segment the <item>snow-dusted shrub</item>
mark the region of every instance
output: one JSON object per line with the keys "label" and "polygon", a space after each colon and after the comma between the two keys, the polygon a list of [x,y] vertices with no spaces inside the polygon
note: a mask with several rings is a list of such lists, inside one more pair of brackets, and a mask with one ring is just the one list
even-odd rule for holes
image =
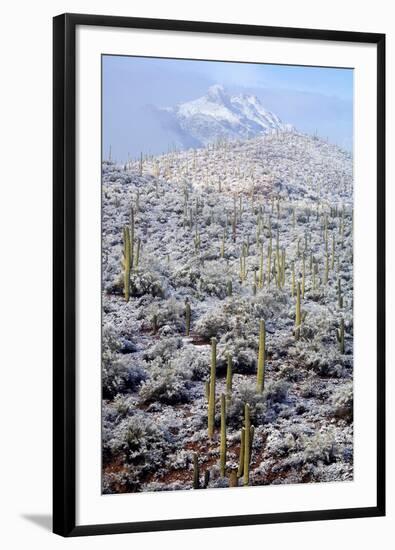
{"label": "snow-dusted shrub", "polygon": [[199,294],[206,298],[208,296],[215,296],[222,299],[227,296],[228,289],[227,287],[229,278],[224,271],[226,270],[222,262],[214,261],[210,261],[205,264],[204,269],[201,270],[198,288]]}
{"label": "snow-dusted shrub", "polygon": [[[173,449],[173,437],[164,424],[156,422],[140,411],[136,411],[131,416],[130,412],[127,417],[122,419],[115,425],[104,422],[103,429],[103,459],[105,467],[105,473],[103,483],[104,491],[109,493],[119,492],[121,487],[128,491],[137,489],[141,482],[141,476],[152,471],[155,471],[165,463],[167,454]],[[124,465],[120,469],[116,465],[120,462]]]}
{"label": "snow-dusted shrub", "polygon": [[201,266],[195,262],[197,261],[195,260],[188,262],[184,265],[176,267],[173,272],[170,278],[170,282],[173,286],[177,288],[184,287],[196,287],[197,284],[200,278]]}
{"label": "snow-dusted shrub", "polygon": [[146,350],[145,354],[145,358],[149,360],[153,360],[159,358],[164,361],[168,361],[173,358],[177,350],[181,349],[182,343],[182,339],[179,337],[171,337],[167,338],[164,338],[160,340],[152,346]]}
{"label": "snow-dusted shrub", "polygon": [[310,398],[319,395],[319,391],[316,385],[316,381],[314,377],[309,377],[301,384],[300,389],[300,395],[305,398]]}
{"label": "snow-dusted shrub", "polygon": [[181,370],[185,371],[191,379],[196,381],[205,379],[210,371],[210,358],[208,350],[197,347],[193,345],[187,345],[178,350],[172,360],[172,364]]}
{"label": "snow-dusted shrub", "polygon": [[[233,367],[233,372],[243,374],[251,374],[256,372],[257,358],[257,339],[254,336],[252,340],[243,338],[232,337],[233,332],[229,332],[223,340],[221,340],[220,350],[224,352],[223,362],[223,366],[226,366],[226,353],[230,353],[232,356]],[[222,345],[222,341],[226,342],[224,346]],[[221,366],[221,362],[219,362],[219,366]]]}
{"label": "snow-dusted shrub", "polygon": [[336,441],[336,436],[333,428],[329,430],[317,433],[313,435],[300,434],[295,440],[295,445],[289,450],[288,455],[285,459],[277,463],[273,467],[273,471],[279,472],[286,471],[290,468],[295,468],[299,469],[304,468],[309,465],[323,464],[328,465],[342,459],[342,453]]}
{"label": "snow-dusted shrub", "polygon": [[288,456],[288,454],[296,448],[296,444],[294,436],[290,433],[280,436],[279,432],[273,432],[269,437],[266,442],[266,449],[268,453],[272,456],[277,457],[283,457]]}
{"label": "snow-dusted shrub", "polygon": [[122,455],[127,463],[141,464],[142,468],[149,469],[157,466],[163,463],[163,453],[171,448],[172,438],[170,433],[164,428],[162,424],[155,422],[146,415],[140,411],[135,411],[135,414],[129,415],[118,423],[114,428],[109,438],[104,440],[104,450],[109,453],[111,457]]}
{"label": "snow-dusted shrub", "polygon": [[102,362],[102,390],[104,399],[112,399],[116,394],[129,391],[134,391],[138,388],[142,381],[148,377],[143,367],[132,362],[131,363],[129,358],[124,356],[117,356],[120,358],[113,357],[112,361],[107,360]]}
{"label": "snow-dusted shrub", "polygon": [[120,346],[121,345],[116,333],[114,326],[110,324],[103,325],[102,334],[102,361],[104,362],[108,361],[111,362],[115,353],[119,352]]}
{"label": "snow-dusted shrub", "polygon": [[181,365],[171,362],[163,363],[160,359],[156,359],[150,364],[149,375],[149,379],[142,384],[139,394],[142,402],[147,403],[157,401],[168,404],[184,403],[190,399],[190,377],[188,373],[179,366]]}
{"label": "snow-dusted shrub", "polygon": [[226,315],[222,309],[213,308],[209,310],[206,314],[202,315],[195,325],[195,332],[199,335],[206,339],[213,337],[218,338],[230,330],[232,325],[232,321],[230,317]]}
{"label": "snow-dusted shrub", "polygon": [[244,416],[244,408],[247,403],[250,407],[250,414],[252,422],[262,422],[266,408],[266,398],[265,393],[258,392],[256,388],[256,382],[248,381],[244,381],[239,384],[233,393],[227,412],[227,419],[229,423],[234,426],[238,426],[242,423]]}
{"label": "snow-dusted shrub", "polygon": [[336,417],[345,419],[349,421],[352,420],[353,412],[353,385],[352,381],[347,381],[338,388],[337,388],[331,398],[331,403],[334,417]]}
{"label": "snow-dusted shrub", "polygon": [[283,379],[290,382],[295,382],[299,381],[302,377],[303,375],[301,371],[294,366],[290,364],[287,364],[282,367],[280,371],[280,374]]}
{"label": "snow-dusted shrub", "polygon": [[285,381],[280,380],[276,382],[269,382],[265,385],[264,394],[268,404],[270,406],[275,403],[282,403],[286,401],[290,384]]}
{"label": "snow-dusted shrub", "polygon": [[104,494],[118,494],[126,492],[137,491],[140,489],[140,481],[133,471],[131,472],[129,467],[125,466],[119,467],[114,467],[114,469],[109,468],[104,470],[102,481],[102,490]]}
{"label": "snow-dusted shrub", "polygon": [[153,303],[139,313],[139,318],[143,317],[147,320],[149,325],[152,325],[152,320],[155,315],[157,326],[159,328],[166,326],[173,328],[176,332],[181,332],[185,330],[185,303],[178,301],[174,296],[169,299]]}
{"label": "snow-dusted shrub", "polygon": [[144,269],[139,269],[141,270],[135,271],[131,274],[130,287],[130,291],[131,295],[137,297],[141,296],[145,294],[150,294],[153,296],[157,296],[162,297],[165,295],[165,291],[163,277],[161,280],[157,273]]}
{"label": "snow-dusted shrub", "polygon": [[328,432],[318,433],[313,436],[308,436],[302,435],[298,440],[298,446],[301,451],[305,462],[315,463],[321,461],[327,464],[334,462],[339,455],[338,448],[335,439],[335,433],[331,430],[326,431]]}

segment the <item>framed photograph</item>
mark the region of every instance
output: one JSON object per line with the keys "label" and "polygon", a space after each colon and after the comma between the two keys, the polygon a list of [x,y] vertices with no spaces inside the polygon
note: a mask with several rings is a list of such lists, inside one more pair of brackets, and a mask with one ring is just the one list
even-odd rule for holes
{"label": "framed photograph", "polygon": [[382,34],[71,14],[54,17],[54,372],[54,533],[72,536],[379,516],[385,514],[385,40]]}

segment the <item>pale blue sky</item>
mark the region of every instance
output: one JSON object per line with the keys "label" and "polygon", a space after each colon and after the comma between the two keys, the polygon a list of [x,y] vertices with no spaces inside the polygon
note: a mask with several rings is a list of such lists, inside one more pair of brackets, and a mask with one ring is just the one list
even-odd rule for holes
{"label": "pale blue sky", "polygon": [[166,151],[171,142],[172,137],[158,122],[150,106],[163,107],[197,98],[205,94],[211,84],[222,84],[229,93],[251,92],[257,95],[267,109],[273,111],[285,122],[293,124],[296,128],[307,133],[315,133],[347,149],[352,150],[353,108],[353,70],[347,69],[204,61],[117,56],[103,56],[103,153],[106,157],[111,143],[113,158],[124,161],[128,155],[137,156],[140,152],[157,154]]}

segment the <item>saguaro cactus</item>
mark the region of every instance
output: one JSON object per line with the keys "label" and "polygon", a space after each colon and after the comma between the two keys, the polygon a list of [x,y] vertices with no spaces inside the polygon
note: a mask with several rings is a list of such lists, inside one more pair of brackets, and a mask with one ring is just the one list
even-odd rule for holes
{"label": "saguaro cactus", "polygon": [[295,316],[295,337],[298,339],[300,336],[301,314],[301,295],[300,282],[298,282],[297,285],[296,307]]}
{"label": "saguaro cactus", "polygon": [[193,474],[193,487],[194,489],[198,489],[200,488],[199,477],[199,468],[198,457],[197,453],[194,453],[193,458],[193,469],[194,467]]}
{"label": "saguaro cactus", "polygon": [[136,270],[138,269],[140,256],[141,244],[141,240],[139,237],[137,240],[136,252],[135,261],[135,266]]}
{"label": "saguaro cactus", "polygon": [[215,413],[215,400],[216,378],[216,338],[211,338],[211,362],[210,385],[209,399],[208,408],[208,437],[212,438],[214,433]]}
{"label": "saguaro cactus", "polygon": [[245,430],[244,426],[241,430],[240,439],[239,463],[237,473],[238,478],[239,478],[243,475],[244,467],[244,461],[245,441]]}
{"label": "saguaro cactus", "polygon": [[291,288],[291,296],[294,297],[295,293],[295,264],[293,260],[292,265],[292,271]]}
{"label": "saguaro cactus", "polygon": [[341,281],[339,276],[338,281],[338,287],[337,291],[338,297],[338,306],[341,310],[343,307],[343,298],[341,286]]}
{"label": "saguaro cactus", "polygon": [[232,393],[232,357],[230,353],[227,353],[227,363],[226,384],[226,391],[228,398],[230,398]]}
{"label": "saguaro cactus", "polygon": [[344,354],[345,350],[344,330],[344,319],[342,316],[340,323],[340,327],[341,328],[337,329],[337,341],[338,339],[340,353]]}
{"label": "saguaro cactus", "polygon": [[186,336],[189,336],[190,334],[191,314],[191,307],[189,302],[188,299],[185,302],[185,307],[186,327]]}
{"label": "saguaro cactus", "polygon": [[265,321],[260,319],[259,328],[259,346],[258,357],[257,380],[257,391],[262,392],[264,388],[264,380],[265,358]]}
{"label": "saguaro cactus", "polygon": [[220,473],[223,478],[225,476],[226,462],[226,398],[224,392],[221,395],[221,420],[220,443]]}
{"label": "saguaro cactus", "polygon": [[231,297],[233,293],[232,285],[232,281],[230,279],[227,284],[227,293],[228,297]]}
{"label": "saguaro cactus", "polygon": [[245,486],[249,484],[249,477],[250,455],[250,427],[251,429],[250,420],[250,408],[248,404],[245,404],[245,427],[244,462],[243,473],[244,475],[243,482]]}
{"label": "saguaro cactus", "polygon": [[123,229],[123,256],[122,263],[124,271],[124,294],[126,302],[130,301],[129,300],[130,292],[130,282],[131,260],[131,256],[130,235],[129,230],[126,225]]}
{"label": "saguaro cactus", "polygon": [[271,274],[271,261],[272,249],[271,244],[269,244],[268,249],[267,267],[268,285],[270,288]]}
{"label": "saguaro cactus", "polygon": [[210,390],[210,384],[209,380],[206,380],[205,383],[205,394],[207,402],[209,402]]}
{"label": "saguaro cactus", "polygon": [[237,471],[238,470],[234,469],[230,472],[229,479],[229,487],[237,487],[238,485],[238,480]]}
{"label": "saguaro cactus", "polygon": [[263,248],[262,246],[260,251],[259,270],[259,274],[258,285],[260,289],[263,287]]}
{"label": "saguaro cactus", "polygon": [[135,216],[134,207],[132,206],[130,210],[130,264],[131,270],[133,269],[134,259],[134,247],[135,227]]}

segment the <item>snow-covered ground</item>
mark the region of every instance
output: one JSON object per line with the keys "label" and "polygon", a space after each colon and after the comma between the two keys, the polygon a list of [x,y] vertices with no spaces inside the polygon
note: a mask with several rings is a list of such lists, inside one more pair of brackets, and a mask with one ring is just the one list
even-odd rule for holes
{"label": "snow-covered ground", "polygon": [[[353,236],[353,190],[352,156],[342,150],[319,139],[290,131],[282,131],[243,141],[223,141],[203,148],[177,151],[120,165],[105,161],[102,171],[103,199],[102,237],[103,277],[103,489],[105,493],[193,488],[193,458],[197,454],[201,486],[228,487],[230,473],[238,467],[245,403],[249,403],[254,431],[249,481],[252,485],[352,480],[353,474],[352,372],[353,362]],[[232,395],[227,398],[227,449],[225,477],[220,475],[220,395],[226,391],[227,354],[231,354],[233,369]],[[205,388],[210,376],[211,337],[217,339],[216,412],[214,437],[207,437],[208,407]],[[133,267],[130,277],[130,301],[124,297],[123,240],[124,227],[131,228],[133,218]],[[257,391],[257,366],[260,319],[266,322],[266,349],[264,392]],[[296,289],[299,281],[301,290],[301,327],[295,333]],[[186,335],[186,307],[191,306],[190,335]],[[344,320],[344,351],[338,340]]]}

